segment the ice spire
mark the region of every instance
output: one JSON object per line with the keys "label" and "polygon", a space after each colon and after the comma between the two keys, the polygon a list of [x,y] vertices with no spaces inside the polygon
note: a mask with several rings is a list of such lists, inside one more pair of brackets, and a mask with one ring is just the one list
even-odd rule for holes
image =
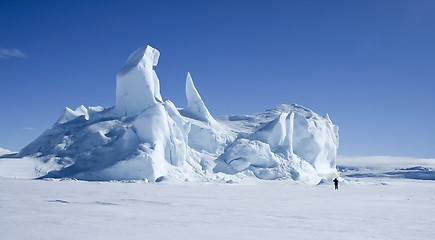
{"label": "ice spire", "polygon": [[146,46],[137,50],[131,54],[122,70],[116,76],[117,81],[116,84],[116,103],[115,108],[119,114],[126,116],[136,114],[151,106],[155,105],[158,102],[162,102],[160,91],[159,79],[152,67],[157,65],[160,53],[155,49],[150,46]]}
{"label": "ice spire", "polygon": [[182,111],[184,115],[185,115],[192,118],[209,123],[212,123],[216,121],[214,119],[209,112],[197,90],[194,85],[192,78],[189,72],[187,73],[186,82],[186,87],[187,107]]}

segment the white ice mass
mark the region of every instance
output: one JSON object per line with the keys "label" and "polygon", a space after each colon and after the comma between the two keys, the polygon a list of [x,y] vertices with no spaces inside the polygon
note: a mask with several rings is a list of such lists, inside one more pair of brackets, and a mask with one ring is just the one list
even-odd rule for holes
{"label": "white ice mass", "polygon": [[183,109],[177,107],[169,100],[164,101],[160,93],[159,79],[152,67],[157,65],[160,54],[158,50],[149,46],[139,49],[130,55],[125,66],[116,76],[116,105],[110,108],[81,106],[74,110],[67,108],[57,122],[34,141],[22,149],[19,153],[4,155],[0,164],[13,164],[7,159],[14,159],[15,164],[20,162],[20,177],[37,178],[74,178],[86,180],[134,180],[157,181],[164,179],[187,181],[236,181],[243,178],[276,179],[288,179],[315,184],[323,178],[331,178],[337,176],[336,163],[336,154],[338,146],[338,127],[333,124],[328,116],[322,117],[310,110],[298,105],[281,105],[260,114],[215,118],[211,115],[194,85],[191,75],[187,73],[186,86],[187,107]]}

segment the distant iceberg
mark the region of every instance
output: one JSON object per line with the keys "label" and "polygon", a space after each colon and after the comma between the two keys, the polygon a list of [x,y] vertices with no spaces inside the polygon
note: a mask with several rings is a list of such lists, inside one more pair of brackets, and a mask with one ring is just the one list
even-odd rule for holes
{"label": "distant iceberg", "polygon": [[[23,175],[23,166],[20,167],[20,176],[47,178],[74,178],[86,180],[143,180],[152,182],[157,180],[192,181],[235,181],[245,178],[292,180],[315,184],[323,178],[332,178],[337,176],[336,163],[336,154],[339,142],[337,126],[332,123],[328,116],[323,117],[304,107],[297,105],[281,105],[260,114],[214,118],[208,110],[195,86],[189,72],[186,78],[186,90],[187,105],[184,109],[178,108],[169,100],[164,101],[160,93],[160,82],[153,68],[158,62],[160,52],[149,45],[137,50],[130,55],[125,66],[116,76],[116,105],[110,108],[81,106],[74,110],[67,108],[57,122],[31,143],[22,149],[19,153],[6,155],[0,160],[0,164],[8,158],[32,159],[32,164],[28,164],[29,175]],[[8,167],[13,168],[8,160]]]}

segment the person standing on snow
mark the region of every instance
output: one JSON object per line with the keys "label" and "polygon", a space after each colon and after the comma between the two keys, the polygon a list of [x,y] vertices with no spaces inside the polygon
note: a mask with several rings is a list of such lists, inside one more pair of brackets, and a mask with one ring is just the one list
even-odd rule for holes
{"label": "person standing on snow", "polygon": [[338,190],[338,182],[339,182],[337,178],[336,178],[332,181],[334,182],[335,190]]}

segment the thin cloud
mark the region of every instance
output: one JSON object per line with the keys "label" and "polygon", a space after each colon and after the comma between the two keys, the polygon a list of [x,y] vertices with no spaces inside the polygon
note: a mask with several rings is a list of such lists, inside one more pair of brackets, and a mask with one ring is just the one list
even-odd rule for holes
{"label": "thin cloud", "polygon": [[27,131],[32,131],[36,130],[36,128],[30,127],[25,127],[21,129]]}
{"label": "thin cloud", "polygon": [[28,57],[25,54],[18,49],[15,48],[11,49],[4,48],[0,48],[0,58],[1,58],[5,59],[14,57],[17,58],[23,58]]}

